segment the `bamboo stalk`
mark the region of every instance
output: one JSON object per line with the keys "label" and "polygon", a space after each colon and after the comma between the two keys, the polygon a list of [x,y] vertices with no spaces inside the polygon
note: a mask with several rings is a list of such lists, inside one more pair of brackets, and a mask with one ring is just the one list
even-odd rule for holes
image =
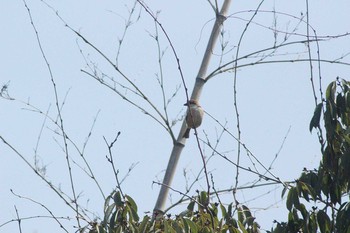
{"label": "bamboo stalk", "polygon": [[[176,142],[175,142],[171,153],[166,171],[163,180],[161,188],[159,193],[158,198],[153,211],[153,217],[155,218],[160,215],[163,215],[165,205],[168,194],[176,169],[181,153],[185,145],[186,139],[182,137],[187,127],[185,118],[183,123]],[[196,79],[194,87],[191,95],[191,99],[199,99],[206,80],[205,78],[210,60],[212,56],[214,48],[218,38],[223,23],[226,19],[226,15],[230,5],[231,0],[225,0],[222,6],[220,13],[217,13],[216,18],[208,44],[198,73]]]}

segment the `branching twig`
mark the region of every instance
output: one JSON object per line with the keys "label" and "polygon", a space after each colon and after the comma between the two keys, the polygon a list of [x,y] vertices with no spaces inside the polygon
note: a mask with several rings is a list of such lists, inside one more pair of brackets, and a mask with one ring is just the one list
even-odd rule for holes
{"label": "branching twig", "polygon": [[[275,50],[276,48],[272,46],[273,47],[270,47],[258,50],[240,57],[236,57],[235,59],[220,66],[215,69],[208,75],[206,79],[208,80],[221,73],[227,72],[230,71],[234,71],[237,69],[247,66],[257,65],[269,63],[286,63],[305,62],[309,62],[310,60],[311,59],[296,59],[282,60],[264,61],[247,63],[242,65],[237,65],[237,67],[233,66],[225,69],[224,68],[237,62],[244,59],[250,58],[258,54],[271,50]],[[288,46],[295,44],[304,44],[308,42],[320,42],[325,40],[319,39],[311,39],[309,40],[302,40],[286,43],[279,45],[279,49],[280,48]],[[319,61],[321,62],[333,64],[346,65],[350,65],[350,63],[342,62],[341,62],[337,59],[332,60],[320,59]],[[313,59],[312,60],[313,61],[317,61],[319,60]]]}
{"label": "branching twig", "polygon": [[[312,89],[314,97],[315,103],[315,107],[318,103],[317,102],[316,90],[315,89],[313,74],[313,69],[312,58],[310,44],[309,42],[306,43],[308,54],[309,59],[310,73],[310,80],[312,87]],[[306,19],[307,23],[306,26],[307,36],[307,40],[309,40],[310,30],[309,24],[310,26],[309,19],[309,7],[308,0],[306,0]]]}
{"label": "branching twig", "polygon": [[[165,122],[168,128],[173,141],[174,142],[176,141],[175,136],[171,130],[170,131],[171,126],[168,111],[168,105],[170,100],[167,100],[165,90],[164,76],[163,69],[163,65],[162,61],[164,53],[161,50],[159,35],[158,30],[158,25],[155,20],[155,33],[156,33],[154,37],[155,40],[157,45],[158,59],[159,73],[160,77],[158,79],[162,95],[163,108],[166,121]],[[175,94],[177,93],[176,91]]]}
{"label": "branching twig", "polygon": [[181,66],[179,57],[178,56],[174,46],[168,34],[161,23],[159,22],[157,18],[152,12],[149,8],[143,1],[144,0],[137,0],[138,2],[150,16],[151,16],[161,29],[167,40],[172,50],[174,56],[176,60],[178,70],[183,84],[186,96],[187,101],[188,103],[189,99],[188,91],[184,77]]}
{"label": "branching twig", "polygon": [[[134,14],[137,2],[136,0],[134,3],[134,4],[131,9],[129,13],[129,16],[127,20],[125,20],[125,25],[123,33],[121,38],[118,38],[119,45],[118,48],[116,58],[116,66],[118,66],[119,55],[120,55],[122,44],[126,36],[127,32],[127,31],[133,23],[131,19],[132,19],[133,14]],[[137,20],[138,20],[140,16],[138,16]]]}
{"label": "branching twig", "polygon": [[[26,220],[29,220],[41,218],[47,218],[52,219],[52,216],[44,215],[37,215],[35,216],[25,217],[21,217],[19,220],[18,218],[9,220],[1,224],[0,223],[0,228],[6,225],[14,222],[18,222],[20,220],[22,222]],[[57,219],[68,220],[68,221],[71,220],[69,217],[61,217],[55,216]]]}
{"label": "branching twig", "polygon": [[28,6],[27,5],[26,0],[23,0],[24,5],[27,10],[30,20],[32,26],[35,33],[37,42],[42,56],[44,60],[46,66],[48,70],[50,76],[50,80],[53,88],[55,100],[55,103],[60,123],[60,131],[61,129],[64,144],[65,154],[68,171],[70,180],[70,184],[74,200],[75,209],[76,213],[76,218],[78,225],[79,229],[81,227],[80,223],[79,212],[79,207],[75,189],[74,181],[71,167],[69,158],[69,154],[67,140],[63,122],[63,118],[61,114],[61,109],[59,105],[59,101],[57,88],[51,68],[47,58],[43,49],[39,35],[34,23],[31,12]]}
{"label": "branching twig", "polygon": [[[64,23],[64,25],[76,35],[105,60],[108,64],[112,66],[117,73],[128,83],[130,84],[137,94],[139,96],[153,109],[163,122],[167,122],[165,117],[163,115],[147,96],[121,69],[109,59],[105,53],[104,53],[98,48],[93,44],[84,36],[68,24],[53,7],[48,4],[49,3],[44,2],[51,10],[55,12],[56,16]],[[142,110],[144,109],[139,105],[131,101],[111,86],[107,84],[102,80],[95,77],[95,73],[92,74],[86,71],[80,70],[84,73],[97,80],[102,84],[113,90],[125,100],[126,100],[134,106]],[[161,121],[147,111],[145,109],[144,113],[150,116],[163,126],[168,132],[171,132],[171,129],[166,127]]]}
{"label": "branching twig", "polygon": [[125,197],[124,196],[123,192],[121,188],[121,184],[118,177],[119,170],[116,169],[113,158],[112,149],[114,145],[118,139],[121,133],[122,132],[118,132],[114,140],[110,143],[109,144],[104,136],[103,138],[108,148],[108,153],[110,153],[106,157],[108,161],[109,162],[110,162],[114,173],[117,184],[117,188],[120,192],[123,197]]}
{"label": "branching twig", "polygon": [[[204,206],[196,200],[197,199],[190,196],[186,193],[184,193],[171,187],[172,186],[168,186],[169,189],[179,194],[188,198],[187,200],[190,200],[196,202],[199,206],[203,208],[208,208]],[[156,184],[162,186],[167,185],[156,181],[153,181],[152,184]],[[168,210],[170,209],[169,207]],[[166,214],[166,211],[165,212]]]}
{"label": "branching twig", "polygon": [[19,232],[22,233],[21,222],[21,217],[20,219],[18,211],[16,207],[17,206],[14,206],[16,214],[17,219],[16,219],[18,223],[19,228]]}
{"label": "branching twig", "polygon": [[[34,200],[30,198],[22,196],[17,194],[11,189],[11,193],[19,198],[29,200],[29,201],[34,203],[44,208],[51,216],[59,225],[64,231],[68,233],[68,231],[61,223],[58,219],[52,212],[51,210],[41,203]],[[17,210],[16,208],[16,212],[17,214]]]}
{"label": "branching twig", "polygon": [[[241,138],[240,118],[238,109],[237,96],[237,67],[238,63],[237,58],[234,64],[234,71],[235,69],[233,80],[233,87],[234,91],[233,95],[234,103],[234,107],[236,116],[237,124],[236,124],[238,136],[238,140],[242,139]],[[254,18],[257,14],[257,12],[260,8],[264,0],[262,0],[256,9],[248,22],[245,27],[241,35],[237,46],[236,55],[235,57],[238,58],[242,41],[245,34],[250,24]],[[239,143],[236,145],[238,146],[237,151],[237,159],[236,166],[237,164],[236,171],[235,184],[235,188],[239,187],[238,186],[238,181],[239,171],[238,167],[240,163],[240,156],[241,156],[240,152],[241,148],[241,144]],[[235,194],[234,192],[233,195],[235,199],[236,199]]]}
{"label": "branching twig", "polygon": [[[264,170],[277,180],[279,180],[279,178],[277,177],[269,171],[269,169],[264,165],[258,159],[250,150],[246,145],[245,143],[241,141],[238,137],[235,136],[223,125],[215,118],[210,114],[207,111],[206,114],[207,115],[213,119],[216,123],[220,125],[224,131],[228,133],[233,139],[245,149],[248,155],[255,159],[258,163],[260,165],[264,168]],[[209,144],[207,144],[213,151],[217,152],[218,151]],[[258,170],[257,172],[256,170],[256,174],[259,174]],[[285,187],[287,185],[282,182]],[[234,163],[232,164],[236,164],[238,165],[240,164]],[[251,171],[252,171],[250,168],[248,169]],[[207,142],[202,141],[205,143]]]}
{"label": "branching twig", "polygon": [[[10,144],[1,136],[0,137],[0,138],[4,144],[8,147],[17,155],[30,167],[32,171],[42,179],[55,193],[59,196],[61,200],[63,200],[65,204],[71,208],[72,210],[76,211],[75,207],[69,202],[74,200],[72,200],[68,201],[59,190],[58,188],[57,188],[41,174],[37,171],[33,165],[29,163],[27,159],[20,153]],[[85,219],[83,215],[82,214],[78,212],[78,216],[77,217],[81,219]]]}

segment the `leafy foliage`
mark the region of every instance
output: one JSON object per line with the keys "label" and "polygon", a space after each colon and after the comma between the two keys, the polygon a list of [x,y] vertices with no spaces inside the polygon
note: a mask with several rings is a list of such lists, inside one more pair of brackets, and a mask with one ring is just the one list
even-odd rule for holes
{"label": "leafy foliage", "polygon": [[[295,186],[289,189],[287,199],[286,206],[289,211],[288,222],[278,223],[273,232],[277,233],[288,232],[295,232],[314,233],[319,232],[323,233],[332,232],[350,232],[349,186],[350,178],[350,82],[339,79],[330,83],[326,91],[326,99],[321,103],[317,105],[313,116],[310,123],[310,132],[314,128],[317,128],[321,145],[322,159],[319,168],[311,171],[305,169],[297,181]],[[324,127],[326,131],[326,140],[322,139],[322,130],[320,124],[322,109],[324,114]],[[311,207],[309,211],[303,202],[308,202]]]}
{"label": "leafy foliage", "polygon": [[[169,215],[154,219],[146,214],[141,221],[137,213],[137,205],[130,196],[126,195],[122,196],[120,192],[118,191],[110,195],[106,200],[105,205],[104,220],[100,223],[93,224],[89,227],[85,227],[81,232],[85,232],[90,227],[89,233],[108,233],[131,232],[167,232],[171,233],[190,232],[196,233],[199,232],[203,233],[216,232],[228,232],[237,233],[241,232],[250,233],[255,233],[259,232],[259,226],[252,215],[248,207],[237,204],[235,208],[232,202],[226,208],[223,204],[217,203],[209,203],[209,197],[206,192],[202,192],[196,197],[191,200],[185,211],[173,217]],[[238,221],[234,216],[236,211],[238,215]]]}

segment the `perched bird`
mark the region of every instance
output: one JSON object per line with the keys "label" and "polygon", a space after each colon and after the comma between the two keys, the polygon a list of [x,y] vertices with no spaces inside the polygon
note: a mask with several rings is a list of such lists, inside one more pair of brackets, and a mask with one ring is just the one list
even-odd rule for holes
{"label": "perched bird", "polygon": [[185,132],[183,137],[185,138],[189,138],[190,129],[192,128],[192,129],[196,128],[200,126],[202,122],[204,112],[197,100],[194,100],[192,99],[187,103],[184,105],[189,107],[188,108],[186,118],[187,128]]}

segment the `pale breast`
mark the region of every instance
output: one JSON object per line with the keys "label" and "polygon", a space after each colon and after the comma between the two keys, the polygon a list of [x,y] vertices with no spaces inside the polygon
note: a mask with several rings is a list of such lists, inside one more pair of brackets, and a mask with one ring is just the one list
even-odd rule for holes
{"label": "pale breast", "polygon": [[[202,118],[203,112],[201,108],[196,107],[192,107],[190,108],[191,114],[187,114],[186,121],[189,128],[196,128],[200,126],[202,122]],[[189,119],[191,118],[191,115],[193,119]]]}

